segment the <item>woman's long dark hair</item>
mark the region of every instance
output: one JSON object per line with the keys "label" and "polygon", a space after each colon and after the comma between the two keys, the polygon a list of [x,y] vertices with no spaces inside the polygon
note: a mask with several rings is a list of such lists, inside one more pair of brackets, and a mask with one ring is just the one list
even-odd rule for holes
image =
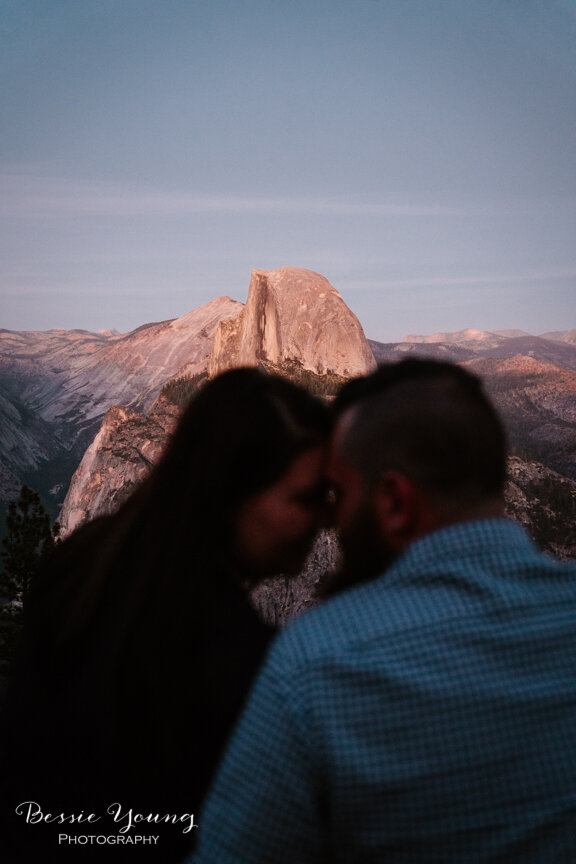
{"label": "woman's long dark hair", "polygon": [[226,569],[232,550],[235,515],[242,501],[278,480],[299,453],[326,440],[329,429],[328,411],[322,402],[288,379],[252,368],[230,370],[207,383],[192,397],[162,458],[150,474],[107,525],[106,532],[84,579],[77,587],[79,592],[73,618],[66,623],[71,629],[83,629],[86,616],[94,615],[110,572],[120,564],[122,571],[109,586],[116,595],[121,585],[126,594],[126,608],[121,611],[122,631],[125,635],[130,618],[137,618],[147,605],[156,613],[173,608],[184,595],[201,593],[206,586],[208,572]]}
{"label": "woman's long dark hair", "polygon": [[[230,574],[235,515],[241,502],[279,479],[299,453],[326,440],[329,414],[321,402],[291,381],[250,368],[228,371],[204,385],[191,400],[160,462],[116,514],[92,521],[65,541],[40,573],[30,599],[20,678],[16,675],[14,724],[31,722],[26,713],[42,711],[39,722],[53,739],[70,734],[69,747],[79,749],[89,763],[77,771],[102,775],[93,786],[103,785],[115,759],[118,786],[110,794],[140,796],[144,807],[151,787],[157,790],[154,803],[177,806],[187,785],[198,797],[208,781],[216,751],[201,737],[222,736],[231,724],[249,686],[246,671],[269,637],[266,626],[255,621],[253,642],[234,635],[246,632],[246,598]],[[53,769],[43,744],[32,758],[45,761],[45,771]],[[198,733],[198,718],[202,718],[204,733]],[[95,740],[82,742],[86,733]],[[54,787],[54,776],[45,788]],[[67,730],[55,728],[65,722]]]}

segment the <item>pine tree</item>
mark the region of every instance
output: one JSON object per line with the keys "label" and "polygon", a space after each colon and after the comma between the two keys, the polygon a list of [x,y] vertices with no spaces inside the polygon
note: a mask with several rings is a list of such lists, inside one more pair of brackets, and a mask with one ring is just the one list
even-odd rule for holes
{"label": "pine tree", "polygon": [[3,564],[3,571],[0,575],[0,605],[20,605],[25,603],[36,570],[40,561],[54,546],[59,529],[56,522],[53,528],[37,493],[23,485],[18,500],[9,504],[6,520],[6,533],[0,554]]}
{"label": "pine tree", "polygon": [[59,531],[59,524],[50,525],[50,520],[37,494],[26,486],[22,486],[18,500],[9,504],[6,522],[7,533],[3,541],[0,556],[4,565],[0,577],[0,713],[4,703],[6,686],[22,625],[23,608],[36,570],[42,557],[54,547]]}

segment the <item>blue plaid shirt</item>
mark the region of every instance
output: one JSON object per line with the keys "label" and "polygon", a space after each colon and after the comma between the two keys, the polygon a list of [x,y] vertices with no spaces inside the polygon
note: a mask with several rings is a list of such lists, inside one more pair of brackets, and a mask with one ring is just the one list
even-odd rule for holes
{"label": "blue plaid shirt", "polygon": [[519,525],[500,519],[464,523],[435,532],[416,542],[378,579],[345,591],[291,624],[274,642],[199,820],[199,843],[193,864],[351,864],[509,862],[549,864],[576,862],[576,566],[560,564],[538,553]]}

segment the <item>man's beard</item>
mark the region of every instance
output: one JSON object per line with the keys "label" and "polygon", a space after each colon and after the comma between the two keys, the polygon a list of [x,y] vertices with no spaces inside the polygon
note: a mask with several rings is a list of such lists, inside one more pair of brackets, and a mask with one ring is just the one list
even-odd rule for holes
{"label": "man's beard", "polygon": [[389,567],[396,557],[387,546],[380,534],[378,522],[373,505],[367,499],[359,507],[355,514],[352,522],[345,532],[339,532],[340,561],[336,570],[320,580],[317,592],[319,598],[324,599],[358,583],[367,581],[379,575]]}

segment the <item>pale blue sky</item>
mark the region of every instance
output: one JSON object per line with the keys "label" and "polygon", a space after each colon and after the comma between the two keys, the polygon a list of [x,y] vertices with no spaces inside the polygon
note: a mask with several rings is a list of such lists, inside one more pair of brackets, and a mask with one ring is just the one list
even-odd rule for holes
{"label": "pale blue sky", "polygon": [[176,317],[222,293],[245,301],[251,268],[306,267],[326,275],[360,319],[368,336],[383,341],[442,330],[520,328],[534,333],[576,327],[576,0],[0,0],[0,325],[12,329],[72,328],[129,330],[146,322]]}

